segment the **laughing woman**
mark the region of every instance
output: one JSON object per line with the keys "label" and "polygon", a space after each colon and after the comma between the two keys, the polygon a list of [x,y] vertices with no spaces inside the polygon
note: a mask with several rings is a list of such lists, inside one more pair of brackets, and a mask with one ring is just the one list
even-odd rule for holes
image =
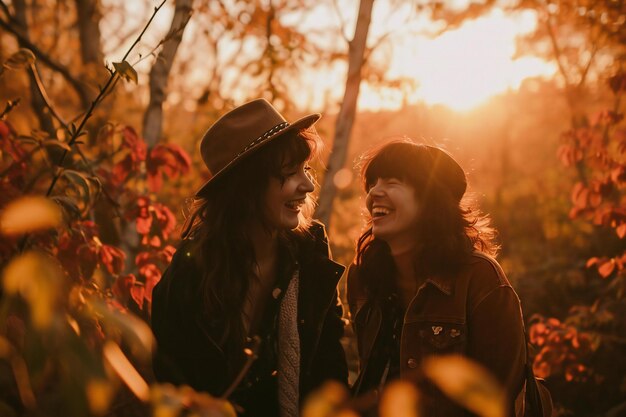
{"label": "laughing woman", "polygon": [[[179,385],[184,384],[216,396],[226,396],[237,405],[244,416],[298,416],[300,397],[327,379],[334,379],[347,383],[347,366],[340,339],[343,333],[342,308],[338,302],[336,286],[344,268],[330,260],[327,240],[323,226],[310,218],[314,185],[310,175],[308,161],[314,156],[320,141],[312,126],[319,118],[318,114],[310,115],[290,124],[267,101],[260,99],[245,104],[222,116],[203,136],[200,154],[213,177],[197,192],[194,205],[184,227],[183,239],[171,263],[153,292],[152,327],[159,345],[153,369],[158,380]],[[250,365],[250,353],[258,358]]]}
{"label": "laughing woman", "polygon": [[486,219],[478,216],[462,202],[466,189],[466,178],[463,170],[451,156],[440,148],[403,141],[395,141],[387,144],[365,156],[362,171],[363,183],[367,194],[366,204],[370,217],[369,227],[359,238],[355,263],[350,267],[347,284],[348,302],[358,342],[360,373],[353,388],[356,395],[381,389],[387,382],[398,379],[414,382],[423,393],[423,415],[429,417],[466,415],[464,411],[444,398],[440,392],[426,381],[421,371],[422,360],[430,355],[461,354],[485,366],[507,390],[509,415],[514,416],[514,403],[524,384],[526,356],[522,314],[518,297],[494,257],[497,248],[492,242],[493,230],[486,226]]}

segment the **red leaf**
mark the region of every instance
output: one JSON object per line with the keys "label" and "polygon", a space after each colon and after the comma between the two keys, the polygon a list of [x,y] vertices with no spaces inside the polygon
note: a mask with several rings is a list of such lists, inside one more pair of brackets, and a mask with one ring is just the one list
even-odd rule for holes
{"label": "red leaf", "polygon": [[597,208],[602,202],[602,198],[601,194],[597,193],[589,193],[589,205],[593,208]]}
{"label": "red leaf", "polygon": [[602,278],[606,278],[611,275],[615,268],[616,264],[614,259],[611,259],[598,267],[598,272],[601,276]]}
{"label": "red leaf", "polygon": [[133,170],[133,161],[131,155],[129,154],[122,160],[114,165],[111,174],[111,180],[114,186],[118,186],[123,184]]}
{"label": "red leaf", "polygon": [[146,235],[149,234],[152,226],[152,220],[153,222],[152,216],[151,216],[144,218],[139,216],[136,220],[136,229],[138,233],[142,235]]}
{"label": "red leaf", "polygon": [[589,190],[584,186],[582,182],[577,182],[573,188],[571,196],[572,202],[576,208],[584,209],[587,205],[587,201],[589,193]]}
{"label": "red leaf", "polygon": [[147,146],[143,139],[138,136],[135,130],[131,127],[127,125],[122,131],[123,144],[131,150],[131,154],[133,162],[137,162],[144,161],[147,155]]}
{"label": "red leaf", "polygon": [[116,279],[112,287],[112,293],[116,296],[118,300],[122,301],[122,304],[126,304],[130,295],[130,289],[136,283],[136,278],[133,273],[128,275],[120,276]]}
{"label": "red leaf", "polygon": [[140,309],[143,309],[145,294],[145,286],[140,283],[135,283],[130,289],[130,294],[132,298]]}
{"label": "red leaf", "polygon": [[144,276],[145,280],[145,298],[150,302],[152,302],[152,291],[155,285],[160,281],[162,274],[160,269],[156,265],[152,264],[149,264],[139,269],[140,274]]}
{"label": "red leaf", "polygon": [[623,223],[616,228],[616,232],[620,239],[623,239],[626,235],[626,223]]}
{"label": "red leaf", "polygon": [[147,181],[149,190],[154,193],[156,193],[160,191],[163,183],[162,177],[160,173],[159,172],[155,173],[153,173],[149,171],[147,177]]}
{"label": "red leaf", "polygon": [[611,179],[617,184],[621,183],[626,182],[626,166],[622,165],[621,165],[611,171]]}
{"label": "red leaf", "polygon": [[124,264],[126,255],[123,251],[115,247],[108,245],[103,245],[100,250],[100,260],[110,274],[116,275],[122,272],[124,268]]}
{"label": "red leaf", "polygon": [[596,265],[600,260],[598,257],[593,257],[587,260],[586,267],[589,268],[592,266]]}
{"label": "red leaf", "polygon": [[0,120],[0,138],[4,140],[8,138],[10,134],[10,129],[8,125],[3,121]]}
{"label": "red leaf", "polygon": [[156,192],[161,188],[162,182],[161,176],[165,175],[172,178],[176,177],[189,171],[191,164],[191,160],[187,153],[177,144],[167,144],[163,145],[158,145],[151,149],[146,162],[146,166],[148,171],[148,184],[152,192]]}

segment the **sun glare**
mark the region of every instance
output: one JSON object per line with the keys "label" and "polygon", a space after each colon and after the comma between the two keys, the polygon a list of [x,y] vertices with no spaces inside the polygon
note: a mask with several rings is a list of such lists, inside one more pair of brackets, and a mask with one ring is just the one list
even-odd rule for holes
{"label": "sun glare", "polygon": [[[506,17],[501,10],[495,10],[489,15],[466,23],[458,29],[447,32],[436,38],[415,37],[395,46],[396,53],[390,68],[390,77],[409,77],[416,80],[417,88],[409,96],[409,102],[423,101],[429,104],[442,104],[459,111],[468,110],[486,102],[490,97],[511,89],[517,89],[524,79],[536,76],[552,76],[555,71],[555,65],[534,57],[513,58],[516,50],[516,37],[533,30],[536,23],[535,15],[530,12]],[[390,93],[380,95],[372,90],[365,88],[360,103],[366,108],[388,107],[394,94]]]}

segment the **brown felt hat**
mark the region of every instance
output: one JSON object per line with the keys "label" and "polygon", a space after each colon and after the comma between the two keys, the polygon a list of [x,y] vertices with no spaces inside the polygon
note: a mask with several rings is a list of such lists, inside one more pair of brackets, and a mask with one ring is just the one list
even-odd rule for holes
{"label": "brown felt hat", "polygon": [[203,136],[200,147],[201,155],[211,175],[210,179],[197,191],[196,195],[201,195],[212,185],[217,178],[222,176],[243,160],[272,140],[289,132],[298,131],[312,126],[322,116],[316,113],[308,115],[290,124],[266,99],[257,99],[240,106],[225,114],[212,125]]}

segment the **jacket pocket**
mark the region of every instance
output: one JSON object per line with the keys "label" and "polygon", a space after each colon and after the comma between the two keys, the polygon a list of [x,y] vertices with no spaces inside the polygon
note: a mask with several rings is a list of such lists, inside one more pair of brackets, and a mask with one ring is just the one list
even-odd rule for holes
{"label": "jacket pocket", "polygon": [[461,324],[456,324],[436,322],[425,322],[420,328],[419,332],[421,349],[424,355],[432,355],[451,354],[456,353],[461,354],[465,353],[467,336],[466,326]]}

